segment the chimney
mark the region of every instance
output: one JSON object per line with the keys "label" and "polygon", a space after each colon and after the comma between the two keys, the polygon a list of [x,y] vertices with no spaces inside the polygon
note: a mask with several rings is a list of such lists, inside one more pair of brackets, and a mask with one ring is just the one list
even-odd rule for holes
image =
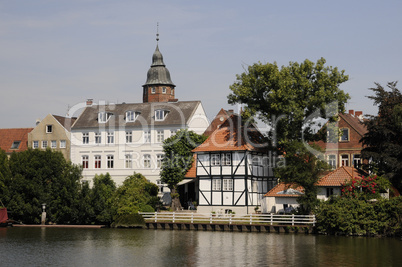
{"label": "chimney", "polygon": [[93,99],[87,99],[86,104],[88,106],[92,106],[93,102]]}
{"label": "chimney", "polygon": [[361,111],[356,111],[355,114],[356,117],[359,118],[360,121],[364,120],[363,119],[363,112]]}
{"label": "chimney", "polygon": [[354,110],[349,110],[349,114],[353,116],[354,116]]}

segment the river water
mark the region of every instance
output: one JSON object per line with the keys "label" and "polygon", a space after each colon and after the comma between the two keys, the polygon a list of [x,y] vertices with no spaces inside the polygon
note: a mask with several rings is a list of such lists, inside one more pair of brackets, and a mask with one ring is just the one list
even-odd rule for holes
{"label": "river water", "polygon": [[402,240],[391,238],[369,238],[324,236],[295,234],[195,231],[128,229],[87,229],[65,228],[15,228],[0,228],[0,266],[180,266],[402,266]]}

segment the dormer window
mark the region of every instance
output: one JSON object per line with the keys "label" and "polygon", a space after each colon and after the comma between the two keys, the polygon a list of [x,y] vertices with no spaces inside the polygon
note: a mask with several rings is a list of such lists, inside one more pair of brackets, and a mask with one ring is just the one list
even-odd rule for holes
{"label": "dormer window", "polygon": [[99,112],[98,115],[98,122],[101,123],[106,123],[110,118],[113,114],[114,113],[106,112]]}
{"label": "dormer window", "polygon": [[164,121],[169,112],[168,110],[156,110],[155,113],[155,120],[158,121]]}
{"label": "dormer window", "polygon": [[127,111],[126,114],[126,122],[134,122],[141,113],[140,112],[132,111]]}
{"label": "dormer window", "polygon": [[11,149],[18,149],[20,145],[21,141],[14,141],[11,147]]}

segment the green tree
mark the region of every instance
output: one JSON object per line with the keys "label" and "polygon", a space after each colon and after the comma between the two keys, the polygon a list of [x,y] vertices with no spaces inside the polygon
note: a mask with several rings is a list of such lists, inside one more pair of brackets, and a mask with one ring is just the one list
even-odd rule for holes
{"label": "green tree", "polygon": [[375,83],[376,87],[369,89],[375,92],[373,96],[368,97],[374,101],[374,105],[377,105],[379,109],[377,116],[371,116],[369,120],[365,121],[367,129],[367,133],[362,137],[361,142],[365,146],[361,153],[363,157],[371,160],[369,168],[376,173],[386,177],[400,190],[402,190],[402,95],[397,87],[397,82],[388,82],[387,87],[391,90],[388,91],[378,83]]}
{"label": "green tree", "polygon": [[178,210],[181,206],[178,192],[177,191],[177,184],[184,179],[184,177],[188,170],[191,166],[193,161],[193,155],[192,150],[205,141],[207,137],[200,135],[186,129],[181,130],[175,135],[165,140],[163,144],[164,159],[162,165],[160,174],[162,182],[167,184],[171,192],[172,202],[171,206],[173,210]]}
{"label": "green tree", "polygon": [[100,224],[108,224],[112,223],[114,214],[116,213],[115,207],[113,201],[113,197],[116,191],[116,186],[109,173],[97,175],[96,174],[93,180],[92,197],[92,206],[94,210],[95,216],[95,223]]}
{"label": "green tree", "polygon": [[[11,178],[11,173],[9,167],[9,163],[8,158],[4,150],[0,149],[0,200],[7,203],[8,201],[9,196],[8,187],[6,186]],[[1,207],[1,203],[0,201],[0,205]]]}
{"label": "green tree", "polygon": [[268,64],[257,63],[249,66],[246,72],[236,76],[237,81],[229,87],[232,92],[228,97],[228,103],[233,104],[237,103],[245,104],[245,114],[252,115],[256,115],[271,127],[269,133],[271,140],[280,145],[288,140],[302,140],[302,137],[306,141],[313,136],[312,126],[314,119],[321,117],[325,118],[326,110],[331,103],[336,102],[340,112],[344,112],[344,105],[350,96],[339,88],[339,85],[348,80],[348,76],[336,68],[324,66],[326,62],[322,57],[316,64],[308,60],[301,63],[294,62],[290,62],[289,66],[283,66],[279,69],[276,63],[266,63]]}
{"label": "green tree", "polygon": [[[303,149],[301,144],[315,139],[314,127],[316,119],[329,117],[334,120],[335,111],[344,112],[344,106],[350,96],[339,88],[340,84],[348,80],[348,76],[336,68],[325,66],[326,60],[322,58],[315,64],[307,59],[303,63],[290,62],[289,66],[278,67],[276,63],[257,63],[249,66],[246,72],[236,76],[237,81],[229,87],[232,92],[228,97],[228,103],[233,104],[237,103],[245,104],[244,117],[257,115],[263,122],[267,123],[269,129],[268,136],[273,146],[277,146],[286,159],[286,166],[284,170],[276,170],[282,180],[299,184],[305,188],[305,195],[300,199],[309,211],[316,201],[316,193],[315,184],[318,178],[317,173],[323,169],[324,163],[312,159],[311,155]],[[301,173],[308,175],[304,181],[301,177]]]}
{"label": "green tree", "polygon": [[158,186],[148,181],[141,173],[135,173],[127,178],[126,179],[121,186],[117,188],[113,202],[116,208],[117,216],[119,216],[137,213],[140,211],[149,211],[154,209],[156,207],[151,207],[150,204],[154,203],[158,193]]}

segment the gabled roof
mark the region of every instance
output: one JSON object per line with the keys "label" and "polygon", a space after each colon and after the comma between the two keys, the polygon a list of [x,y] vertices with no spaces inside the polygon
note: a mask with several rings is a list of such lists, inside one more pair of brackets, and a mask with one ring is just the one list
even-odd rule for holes
{"label": "gabled roof", "polygon": [[[167,102],[137,103],[127,104],[101,105],[95,105],[86,107],[85,109],[76,121],[71,129],[97,128],[101,126],[106,128],[111,127],[146,127],[164,125],[179,125],[188,124],[191,118],[200,104],[200,101],[181,101],[173,103]],[[133,111],[141,113],[134,122],[125,122],[126,111]],[[107,112],[113,114],[106,123],[98,123],[98,112]],[[155,111],[160,109],[165,110],[169,113],[163,121],[155,121]]]}
{"label": "gabled roof", "polygon": [[70,118],[56,115],[52,115],[67,131],[71,131],[71,126],[73,125],[77,118],[75,117]]}
{"label": "gabled roof", "polygon": [[221,126],[216,129],[202,144],[193,150],[193,152],[227,151],[258,151],[265,150],[266,146],[264,143],[264,137],[255,126],[251,124],[247,127],[244,125],[240,116],[235,114],[233,114],[223,122]]}
{"label": "gabled roof", "polygon": [[350,114],[339,114],[340,119],[342,119],[347,123],[354,129],[355,129],[358,134],[362,136],[367,132],[366,126],[361,122],[359,118]]}
{"label": "gabled roof", "polygon": [[263,196],[268,197],[298,197],[302,194],[304,193],[304,188],[300,186],[298,186],[294,184],[287,184],[282,182],[278,184],[267,193]]}
{"label": "gabled roof", "polygon": [[223,122],[233,114],[234,114],[233,110],[226,110],[222,108],[221,109],[212,121],[204,133],[205,136],[210,136],[215,130],[221,126]]}
{"label": "gabled roof", "polygon": [[320,179],[317,184],[319,186],[334,186],[339,187],[344,183],[356,177],[361,179],[363,175],[368,175],[368,174],[364,172],[353,167],[346,166],[342,166],[329,173],[321,178]]}
{"label": "gabled roof", "polygon": [[[0,148],[6,152],[7,153],[18,152],[22,151],[27,150],[28,134],[29,133],[34,129],[32,128],[15,128],[11,129],[0,129]],[[20,142],[18,146],[18,148],[12,149],[13,143],[18,141]]]}

